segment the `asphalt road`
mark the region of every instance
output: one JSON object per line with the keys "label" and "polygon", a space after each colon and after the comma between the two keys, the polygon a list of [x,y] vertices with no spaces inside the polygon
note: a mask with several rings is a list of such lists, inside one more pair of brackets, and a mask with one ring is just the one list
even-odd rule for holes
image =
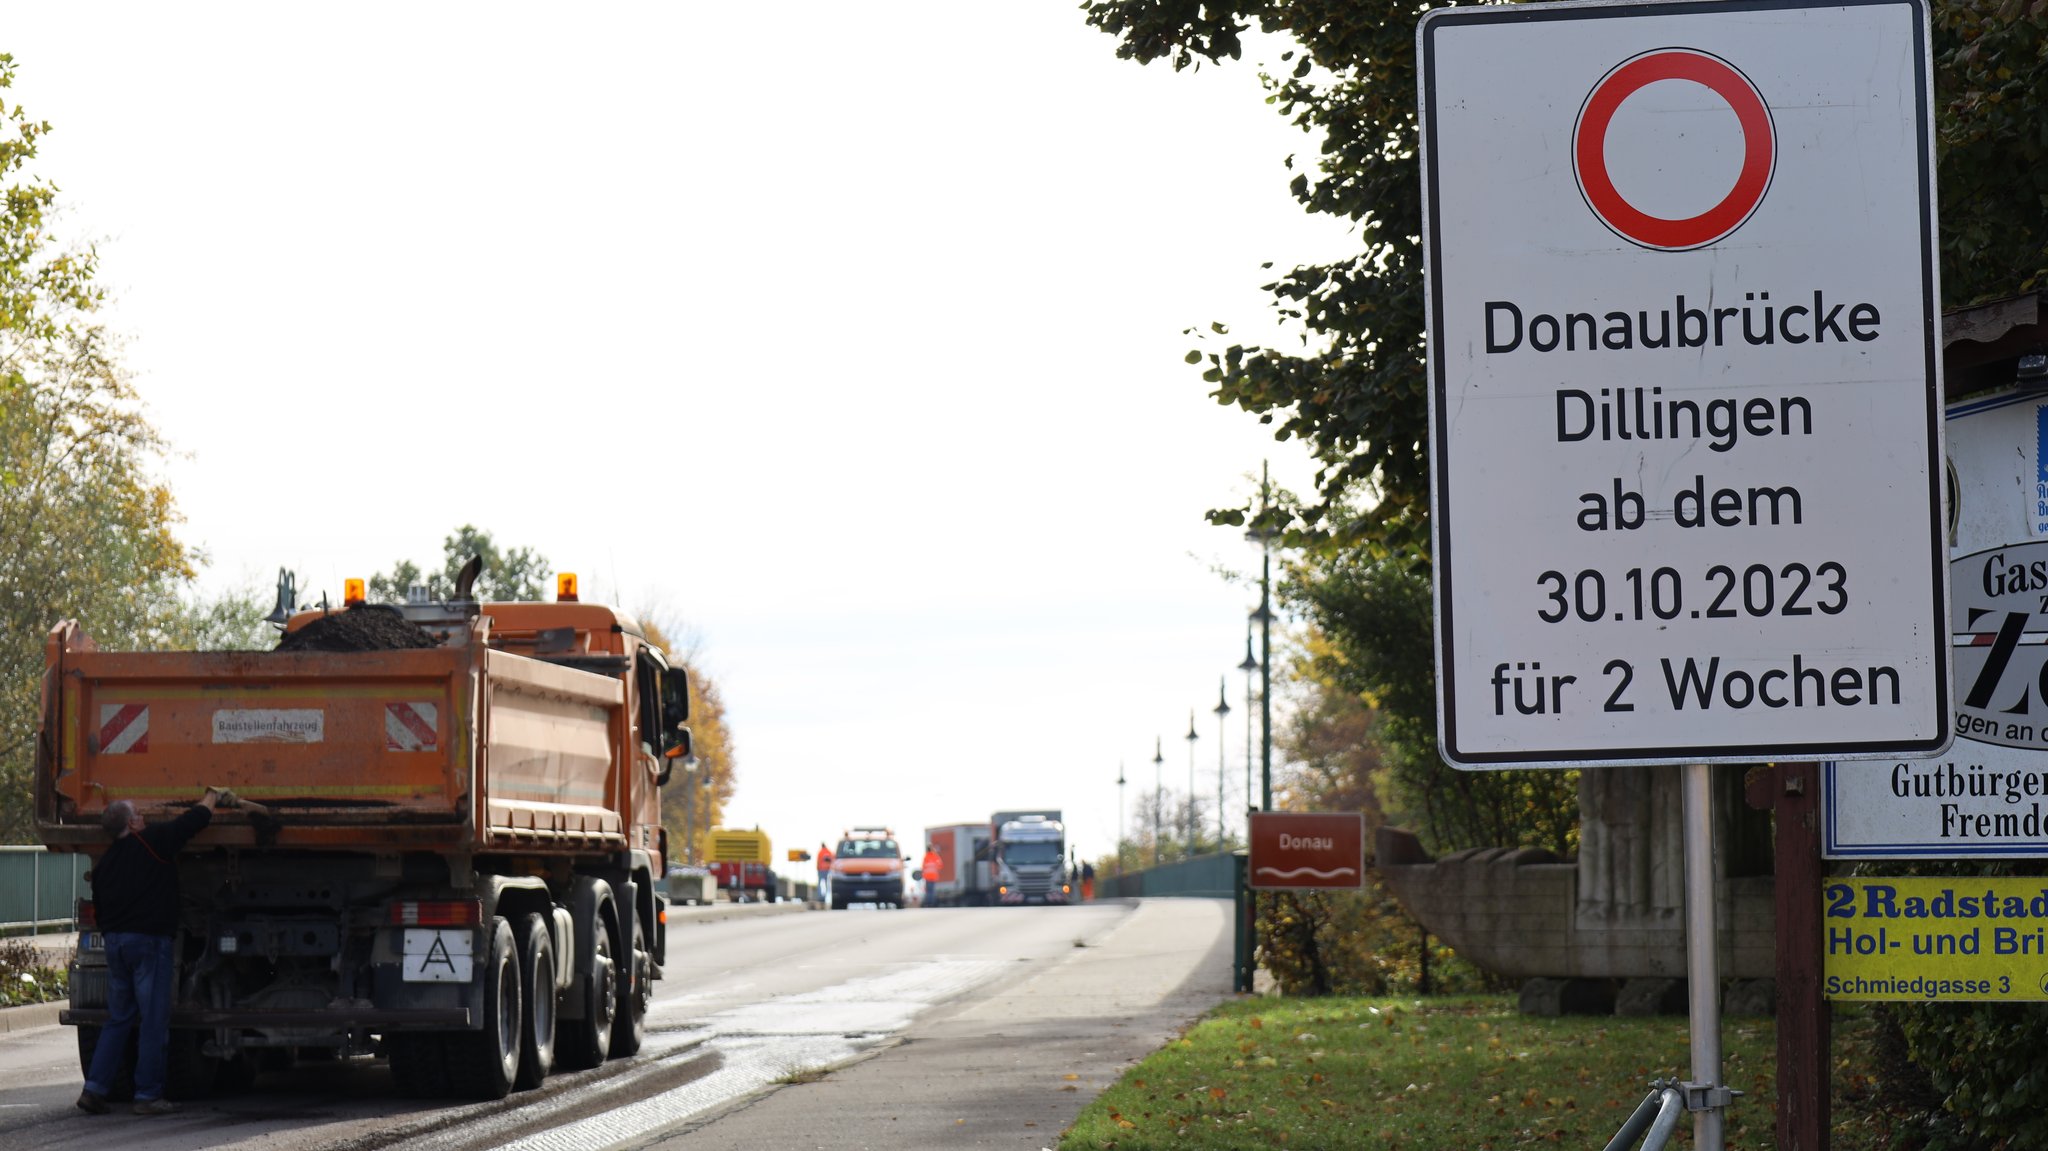
{"label": "asphalt road", "polygon": [[709,921],[678,916],[642,1054],[586,1072],[553,1076],[539,1089],[486,1105],[401,1100],[383,1063],[362,1059],[267,1076],[248,1094],[198,1102],[171,1117],[87,1116],[73,1108],[80,1078],[71,1028],[43,1027],[0,1034],[0,1151],[31,1148],[98,1150],[112,1140],[139,1151],[365,1151],[396,1146],[423,1151],[632,1148],[697,1149],[1049,1147],[1086,1101],[1208,1007],[1229,995],[1228,903],[1190,898],[1066,907],[778,913],[788,908]]}

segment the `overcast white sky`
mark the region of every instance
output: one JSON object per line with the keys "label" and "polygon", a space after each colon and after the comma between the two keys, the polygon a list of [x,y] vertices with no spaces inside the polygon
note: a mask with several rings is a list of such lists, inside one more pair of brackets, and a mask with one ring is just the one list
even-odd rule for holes
{"label": "overcast white sky", "polygon": [[1230,806],[1242,806],[1244,615],[1257,599],[1210,569],[1255,564],[1238,533],[1205,525],[1205,508],[1245,502],[1263,457],[1296,488],[1310,472],[1300,449],[1208,398],[1182,329],[1220,319],[1250,339],[1274,339],[1261,267],[1330,259],[1353,247],[1349,231],[1292,203],[1283,158],[1315,147],[1262,102],[1255,66],[1277,47],[1195,75],[1122,61],[1070,2],[780,5],[6,5],[0,43],[19,66],[12,97],[52,124],[37,169],[62,188],[61,234],[98,241],[114,324],[154,420],[181,454],[166,465],[190,541],[212,554],[207,586],[269,585],[282,565],[313,595],[406,558],[433,562],[451,528],[471,522],[690,634],[729,707],[741,775],[729,822],[770,831],[778,853],[878,821],[904,834],[1009,807],[1061,806],[1089,856],[1113,846],[1122,762],[1131,806],[1153,781],[1154,736],[1165,736],[1167,787],[1186,790],[1188,711],[1197,710],[1199,788],[1214,795],[1218,677],[1228,675]]}

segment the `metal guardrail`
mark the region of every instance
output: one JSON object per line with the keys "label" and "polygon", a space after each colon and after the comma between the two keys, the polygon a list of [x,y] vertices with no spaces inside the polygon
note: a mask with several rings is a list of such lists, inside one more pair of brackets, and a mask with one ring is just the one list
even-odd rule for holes
{"label": "metal guardrail", "polygon": [[73,930],[76,901],[89,891],[84,876],[91,859],[81,852],[52,853],[39,846],[0,846],[0,934],[38,934]]}
{"label": "metal guardrail", "polygon": [[1640,1151],[1663,1151],[1686,1110],[1685,1096],[1675,1083],[1661,1080],[1652,1082],[1652,1090],[1638,1105],[1614,1137],[1606,1144],[1605,1151],[1629,1151],[1636,1148],[1638,1139],[1643,1139]]}
{"label": "metal guardrail", "polygon": [[1115,898],[1173,896],[1229,899],[1236,897],[1235,864],[1233,854],[1221,853],[1200,856],[1151,868],[1098,878],[1097,898]]}

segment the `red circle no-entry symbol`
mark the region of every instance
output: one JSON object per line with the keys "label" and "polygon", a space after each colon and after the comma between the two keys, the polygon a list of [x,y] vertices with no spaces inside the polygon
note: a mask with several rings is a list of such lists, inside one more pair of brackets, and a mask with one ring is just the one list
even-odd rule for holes
{"label": "red circle no-entry symbol", "polygon": [[[1694,49],[1664,48],[1640,54],[1616,66],[1593,87],[1580,110],[1573,141],[1574,170],[1585,202],[1609,229],[1631,242],[1647,248],[1674,251],[1703,247],[1727,236],[1745,223],[1761,202],[1771,182],[1775,160],[1774,126],[1764,99],[1747,77],[1723,59]],[[1743,161],[1733,187],[1719,203],[1697,215],[1681,220],[1650,215],[1628,202],[1616,188],[1607,167],[1606,134],[1615,113],[1628,97],[1658,80],[1690,80],[1718,94],[1736,115],[1743,137]]]}

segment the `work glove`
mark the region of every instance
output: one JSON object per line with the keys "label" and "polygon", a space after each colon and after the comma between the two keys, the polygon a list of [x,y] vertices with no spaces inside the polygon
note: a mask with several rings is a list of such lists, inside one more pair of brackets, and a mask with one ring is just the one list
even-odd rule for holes
{"label": "work glove", "polygon": [[240,800],[231,790],[217,787],[209,787],[207,791],[215,796],[215,805],[220,808],[237,808],[240,804]]}

